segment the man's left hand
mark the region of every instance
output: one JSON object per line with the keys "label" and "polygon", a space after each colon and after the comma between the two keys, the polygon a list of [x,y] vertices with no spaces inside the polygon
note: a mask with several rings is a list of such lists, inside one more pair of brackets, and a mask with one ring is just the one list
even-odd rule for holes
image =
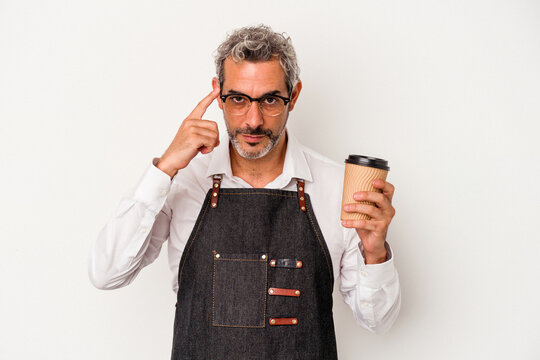
{"label": "man's left hand", "polygon": [[372,183],[375,188],[382,190],[382,193],[369,191],[362,191],[354,193],[354,199],[358,201],[368,201],[374,203],[374,205],[356,203],[343,205],[345,212],[366,214],[370,216],[371,220],[345,220],[341,222],[343,226],[349,228],[355,228],[362,242],[364,250],[365,264],[374,264],[386,261],[386,251],[385,244],[387,231],[391,221],[395,214],[395,210],[391,203],[394,192],[394,186],[388,182],[381,179],[376,179]]}

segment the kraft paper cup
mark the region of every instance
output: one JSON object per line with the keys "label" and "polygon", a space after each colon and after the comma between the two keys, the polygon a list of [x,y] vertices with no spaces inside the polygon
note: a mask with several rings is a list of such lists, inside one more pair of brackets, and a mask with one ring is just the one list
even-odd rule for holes
{"label": "kraft paper cup", "polygon": [[387,160],[367,156],[357,155],[350,155],[345,161],[345,169],[341,216],[341,220],[357,220],[372,219],[369,215],[357,213],[348,213],[343,210],[343,205],[351,203],[358,203],[374,205],[373,203],[366,201],[356,201],[353,197],[354,193],[360,191],[366,191],[381,192],[383,191],[372,186],[372,180],[379,179],[386,180],[389,169]]}

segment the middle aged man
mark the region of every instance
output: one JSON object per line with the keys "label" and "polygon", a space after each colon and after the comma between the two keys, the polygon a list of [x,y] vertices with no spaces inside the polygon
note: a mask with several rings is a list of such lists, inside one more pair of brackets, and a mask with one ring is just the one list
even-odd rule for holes
{"label": "middle aged man", "polygon": [[[373,219],[340,222],[343,167],[300,145],[286,129],[289,112],[293,110],[302,88],[295,53],[289,39],[262,25],[235,30],[218,49],[216,59],[217,77],[212,80],[213,91],[202,100],[182,123],[171,144],[161,158],[155,159],[131,194],[122,200],[115,214],[100,233],[91,255],[90,276],[95,286],[104,289],[116,288],[130,284],[142,268],[156,259],[163,243],[167,240],[170,266],[174,274],[173,288],[177,293],[172,359],[336,359],[337,354],[332,311],[332,294],[334,281],[341,278],[340,290],[359,324],[372,332],[384,332],[392,325],[400,309],[400,291],[397,273],[386,237],[388,227],[395,213],[391,203],[394,187],[381,179],[372,184],[383,192],[358,192],[354,199],[373,201],[377,206],[355,203],[344,206],[346,211],[368,214]],[[215,98],[224,115],[228,136],[219,141],[217,124],[202,117]]]}

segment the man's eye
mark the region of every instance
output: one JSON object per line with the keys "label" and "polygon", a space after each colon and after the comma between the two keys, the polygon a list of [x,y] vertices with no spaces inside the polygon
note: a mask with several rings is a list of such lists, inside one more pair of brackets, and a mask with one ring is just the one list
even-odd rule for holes
{"label": "man's eye", "polygon": [[273,105],[278,101],[277,98],[271,97],[265,97],[267,98],[263,98],[265,99],[263,100],[265,104],[269,105]]}
{"label": "man's eye", "polygon": [[244,102],[246,99],[244,97],[240,96],[231,96],[230,98],[232,102],[236,104],[240,104]]}

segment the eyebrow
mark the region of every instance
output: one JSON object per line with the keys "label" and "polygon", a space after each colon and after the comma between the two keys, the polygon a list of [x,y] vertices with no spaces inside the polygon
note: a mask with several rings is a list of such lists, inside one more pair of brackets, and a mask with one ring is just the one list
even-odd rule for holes
{"label": "eyebrow", "polygon": [[[280,92],[280,90],[274,90],[265,93],[260,96],[261,97],[269,95],[281,95]],[[244,95],[248,95],[239,91],[233,90],[235,89],[230,89],[226,95],[233,94]]]}

